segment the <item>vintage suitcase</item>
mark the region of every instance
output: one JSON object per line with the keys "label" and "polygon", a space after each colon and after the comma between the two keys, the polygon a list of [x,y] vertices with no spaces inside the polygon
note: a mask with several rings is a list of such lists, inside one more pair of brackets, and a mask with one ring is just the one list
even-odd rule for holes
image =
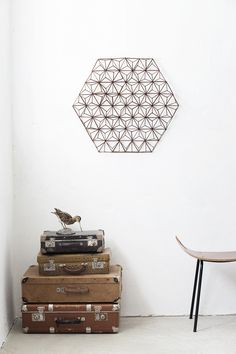
{"label": "vintage suitcase", "polygon": [[24,333],[117,333],[119,329],[120,306],[119,302],[117,303],[79,304],[22,304],[22,328]]}
{"label": "vintage suitcase", "polygon": [[106,248],[103,252],[99,253],[94,253],[90,254],[86,253],[64,254],[56,254],[44,255],[40,252],[37,257],[37,261],[39,266],[39,275],[57,275],[68,274],[72,275],[87,274],[104,274],[109,273],[109,268],[111,253],[110,248]]}
{"label": "vintage suitcase", "polygon": [[95,274],[73,275],[43,276],[39,275],[37,264],[30,267],[29,268],[24,275],[22,281],[22,298],[23,302],[40,303],[53,303],[92,302],[117,302],[121,295],[121,266],[117,265],[110,266],[110,274]]}
{"label": "vintage suitcase", "polygon": [[59,234],[55,231],[45,231],[41,237],[41,250],[42,254],[51,253],[74,253],[97,252],[103,252],[105,244],[104,237],[104,230],[92,230],[90,231],[77,231],[72,235],[63,235]]}

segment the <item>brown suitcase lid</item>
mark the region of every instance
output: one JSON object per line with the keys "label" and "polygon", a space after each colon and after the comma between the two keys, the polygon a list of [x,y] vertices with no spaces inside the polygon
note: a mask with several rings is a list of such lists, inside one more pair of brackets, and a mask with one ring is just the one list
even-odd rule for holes
{"label": "brown suitcase lid", "polygon": [[93,304],[85,303],[76,304],[71,303],[65,304],[46,304],[42,303],[38,304],[23,304],[21,310],[22,312],[27,313],[39,311],[40,312],[49,313],[53,312],[57,313],[60,312],[65,313],[73,312],[71,313],[78,312],[98,312],[102,311],[111,312],[116,312],[120,310],[120,301],[113,303],[97,303]]}
{"label": "brown suitcase lid", "polygon": [[39,275],[38,265],[31,265],[28,269],[24,274],[22,280],[22,284],[26,283],[29,284],[72,284],[72,285],[80,283],[81,284],[88,284],[93,283],[97,284],[108,283],[121,283],[121,277],[122,269],[120,265],[111,265],[109,274],[94,274],[72,275],[63,275],[47,276]]}
{"label": "brown suitcase lid", "polygon": [[82,262],[93,262],[94,260],[103,261],[109,262],[111,257],[111,249],[109,248],[105,248],[103,252],[99,253],[83,253],[63,254],[53,254],[45,255],[40,252],[39,253],[37,257],[37,262],[40,264],[48,263],[51,259],[52,260],[56,263],[61,263],[61,262],[65,263]]}

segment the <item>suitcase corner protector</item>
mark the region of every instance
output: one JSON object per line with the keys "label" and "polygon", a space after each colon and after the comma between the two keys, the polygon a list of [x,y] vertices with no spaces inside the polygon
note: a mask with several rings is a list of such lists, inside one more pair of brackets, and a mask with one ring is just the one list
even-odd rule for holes
{"label": "suitcase corner protector", "polygon": [[120,297],[118,297],[114,299],[113,302],[116,303],[120,300]]}
{"label": "suitcase corner protector", "polygon": [[22,281],[22,284],[26,283],[29,277],[23,277],[21,283]]}
{"label": "suitcase corner protector", "polygon": [[119,327],[112,326],[112,332],[114,333],[118,333],[119,331]]}
{"label": "suitcase corner protector", "polygon": [[25,304],[23,304],[21,308],[22,313],[23,312],[27,312],[28,310],[27,305]]}

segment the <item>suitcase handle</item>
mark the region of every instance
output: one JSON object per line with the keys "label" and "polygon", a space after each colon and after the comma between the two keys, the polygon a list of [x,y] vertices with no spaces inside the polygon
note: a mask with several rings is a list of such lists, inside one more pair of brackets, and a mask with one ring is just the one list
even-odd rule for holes
{"label": "suitcase handle", "polygon": [[64,324],[80,324],[82,321],[80,317],[79,317],[75,319],[67,319],[59,318],[55,319],[55,321],[57,325]]}
{"label": "suitcase handle", "polygon": [[66,288],[64,289],[65,293],[72,294],[78,293],[80,294],[84,294],[89,292],[89,288],[87,287],[79,287],[77,288]]}
{"label": "suitcase handle", "polygon": [[83,264],[80,265],[82,266],[66,266],[65,264],[60,267],[62,268],[64,272],[71,274],[75,274],[75,275],[83,273],[86,269],[88,264],[87,263],[83,263]]}

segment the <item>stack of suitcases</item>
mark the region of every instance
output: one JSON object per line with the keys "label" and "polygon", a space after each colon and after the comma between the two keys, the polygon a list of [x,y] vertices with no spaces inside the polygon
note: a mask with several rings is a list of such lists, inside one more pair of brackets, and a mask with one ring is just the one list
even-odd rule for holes
{"label": "stack of suitcases", "polygon": [[22,327],[24,333],[117,333],[119,329],[121,288],[122,284],[122,270],[120,265],[110,265],[111,253],[110,248],[105,248],[104,230],[96,230],[94,231],[77,231],[72,235],[60,235],[52,231],[45,231],[41,237],[41,249],[37,257],[38,265],[31,265],[22,277]]}

